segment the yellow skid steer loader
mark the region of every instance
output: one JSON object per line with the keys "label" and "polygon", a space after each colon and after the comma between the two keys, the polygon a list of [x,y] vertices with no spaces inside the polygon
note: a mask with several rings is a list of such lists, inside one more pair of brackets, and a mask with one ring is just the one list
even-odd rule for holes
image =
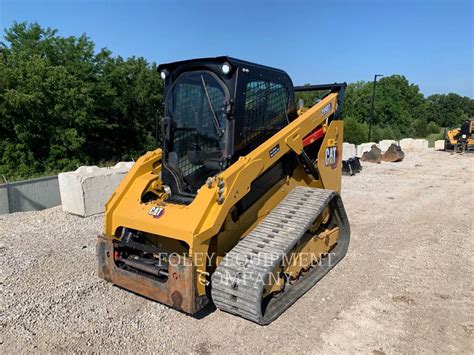
{"label": "yellow skid steer loader", "polygon": [[[162,129],[162,148],[147,153],[138,160],[106,204],[105,233],[97,238],[98,276],[121,287],[191,314],[198,312],[211,301],[221,310],[240,316],[260,324],[267,324],[273,321],[307,291],[345,256],[349,244],[350,228],[340,195],[342,158],[343,126],[341,113],[346,83],[294,87],[290,78],[284,71],[228,57],[218,57],[183,61],[161,65],[157,67],[164,82],[164,115]],[[327,94],[309,109],[297,109],[295,102],[295,91],[325,90]]]}

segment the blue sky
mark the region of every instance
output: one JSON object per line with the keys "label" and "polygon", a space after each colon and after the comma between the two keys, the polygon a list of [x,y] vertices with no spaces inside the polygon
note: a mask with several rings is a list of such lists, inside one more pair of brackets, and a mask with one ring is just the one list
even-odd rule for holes
{"label": "blue sky", "polygon": [[79,35],[85,32],[96,44],[97,48],[105,47],[122,56],[143,56],[149,60],[160,63],[197,57],[227,55],[284,69],[289,73],[295,84],[343,81],[371,80],[375,73],[404,75],[412,82],[418,84],[425,95],[452,92],[473,97],[473,46],[473,0],[328,0],[322,1],[284,0],[241,0],[173,1],[119,0],[113,1],[73,0],[0,0],[1,28],[10,26],[15,21],[35,21],[43,26],[57,28],[61,35]]}

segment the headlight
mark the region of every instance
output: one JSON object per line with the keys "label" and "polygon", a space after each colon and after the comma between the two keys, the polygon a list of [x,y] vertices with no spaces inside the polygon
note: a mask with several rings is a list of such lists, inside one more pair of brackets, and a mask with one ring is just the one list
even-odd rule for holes
{"label": "headlight", "polygon": [[230,73],[231,67],[228,63],[224,63],[221,68],[222,72],[222,73],[226,75]]}
{"label": "headlight", "polygon": [[160,74],[161,78],[164,80],[165,80],[167,75],[165,71],[161,71]]}

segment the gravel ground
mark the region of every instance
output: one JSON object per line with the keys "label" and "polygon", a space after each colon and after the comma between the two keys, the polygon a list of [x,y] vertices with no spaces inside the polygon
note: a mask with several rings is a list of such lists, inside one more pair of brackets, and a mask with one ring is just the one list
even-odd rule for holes
{"label": "gravel ground", "polygon": [[341,263],[274,323],[265,328],[219,311],[211,310],[199,320],[116,287],[97,278],[95,268],[95,236],[102,231],[102,215],[85,219],[64,214],[60,208],[0,216],[1,324],[0,352],[4,353],[23,352],[64,352],[161,351],[206,353],[211,352],[309,352],[336,353],[371,352],[377,354],[405,352],[445,353],[449,352],[472,353],[474,348],[474,305],[473,270],[474,263],[472,202],[473,198],[474,155],[457,155],[430,150],[422,153],[410,154],[400,163],[365,164],[361,175],[343,178],[343,198],[352,226],[352,239],[348,254]]}

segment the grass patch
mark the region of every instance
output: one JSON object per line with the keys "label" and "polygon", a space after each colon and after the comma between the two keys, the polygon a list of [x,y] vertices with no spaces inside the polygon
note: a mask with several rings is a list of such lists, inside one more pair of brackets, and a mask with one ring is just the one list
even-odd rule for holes
{"label": "grass patch", "polygon": [[436,140],[440,140],[444,139],[444,130],[438,133],[434,133],[430,134],[426,137],[424,138],[428,140],[428,147],[432,148],[434,147],[434,143]]}

